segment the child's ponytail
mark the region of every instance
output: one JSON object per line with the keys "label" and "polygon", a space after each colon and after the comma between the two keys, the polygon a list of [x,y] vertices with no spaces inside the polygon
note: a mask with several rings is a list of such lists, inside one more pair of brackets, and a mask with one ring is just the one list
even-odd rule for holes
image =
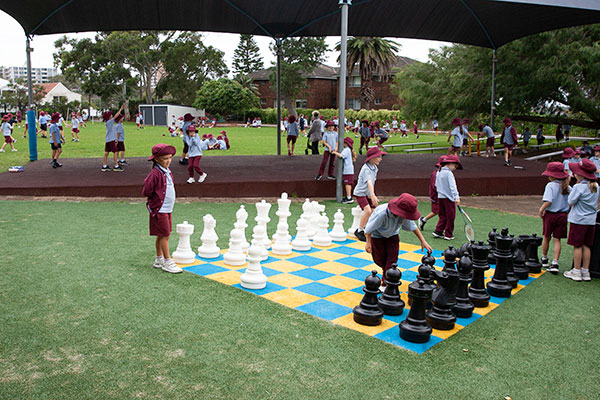
{"label": "child's ponytail", "polygon": [[351,151],[351,153],[352,161],[356,161],[356,153],[354,148],[352,147],[350,147]]}
{"label": "child's ponytail", "polygon": [[598,189],[598,185],[596,181],[588,181],[588,186],[589,190],[593,193],[596,193]]}
{"label": "child's ponytail", "polygon": [[568,195],[569,193],[569,180],[567,179],[562,179],[561,182],[562,194],[564,195]]}

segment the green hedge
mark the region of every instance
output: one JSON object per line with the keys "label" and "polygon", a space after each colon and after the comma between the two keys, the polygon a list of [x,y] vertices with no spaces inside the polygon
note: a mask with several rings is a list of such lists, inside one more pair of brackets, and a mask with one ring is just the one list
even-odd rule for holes
{"label": "green hedge", "polygon": [[[398,120],[407,119],[405,115],[400,111],[394,110],[346,110],[345,114],[347,118],[353,121],[357,117],[360,119],[366,119],[370,121],[376,120],[383,121],[388,120],[391,122],[395,116]],[[242,114],[237,114],[232,116],[232,120],[245,121],[249,118],[253,119],[256,117],[260,117],[263,124],[275,124],[277,120],[277,109],[273,108],[267,108],[263,109],[252,109]],[[337,109],[320,109],[318,110],[325,119],[333,119],[334,116],[339,114]],[[310,116],[315,109],[296,109],[298,115],[303,114],[306,116]],[[282,110],[282,117],[289,116],[287,111],[284,107]]]}

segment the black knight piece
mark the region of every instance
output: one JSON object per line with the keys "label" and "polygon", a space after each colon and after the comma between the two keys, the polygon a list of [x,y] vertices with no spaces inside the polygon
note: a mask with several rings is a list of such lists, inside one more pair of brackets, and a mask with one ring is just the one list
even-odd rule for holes
{"label": "black knight piece", "polygon": [[542,244],[543,238],[538,236],[535,233],[530,236],[529,245],[526,250],[527,256],[527,260],[525,265],[528,269],[530,273],[535,274],[541,273],[542,266],[539,260],[538,255],[538,247]]}
{"label": "black knight piece", "polygon": [[433,328],[443,330],[450,330],[454,328],[456,320],[456,316],[452,312],[452,308],[456,303],[456,295],[459,279],[459,272],[453,269],[449,269],[446,271],[439,271],[434,269],[433,273],[439,286],[434,289],[432,299],[433,303],[433,307],[427,314],[427,320]]}
{"label": "black knight piece", "polygon": [[402,274],[395,263],[385,273],[387,285],[384,292],[380,297],[378,301],[379,306],[383,311],[385,315],[401,315],[404,309],[405,305],[404,301],[400,298],[399,286],[401,285],[400,281]]}
{"label": "black knight piece", "polygon": [[472,280],[473,264],[466,251],[465,252],[458,262],[459,282],[456,297],[456,304],[452,309],[453,313],[459,318],[470,318],[473,312],[474,306],[469,299],[468,294],[468,287]]}
{"label": "black knight piece", "polygon": [[353,308],[354,321],[363,325],[373,326],[380,325],[383,317],[383,313],[378,304],[377,295],[380,293],[379,288],[381,281],[376,271],[372,271],[371,275],[367,276],[363,290],[365,294],[359,305]]}
{"label": "black knight piece", "polygon": [[491,249],[490,245],[485,245],[483,241],[479,241],[478,243],[472,245],[473,259],[473,276],[471,284],[468,291],[469,295],[469,299],[475,307],[487,307],[489,304],[490,297],[485,288],[484,282],[485,278],[485,271],[489,270],[490,268],[487,262],[488,258],[488,254]]}
{"label": "black knight piece", "polygon": [[496,248],[494,256],[497,262],[495,268],[494,276],[491,281],[486,284],[487,292],[492,296],[506,298],[511,296],[512,287],[507,280],[507,273],[508,263],[512,264],[512,256],[511,252],[512,238],[508,236],[508,229],[503,227],[501,234],[496,236]]}
{"label": "black knight piece", "polygon": [[526,251],[530,241],[530,236],[526,235],[519,235],[517,239],[517,250],[513,260],[514,264],[514,272],[519,280],[524,280],[528,279],[529,275],[529,269],[525,265],[527,258]]}
{"label": "black knight piece", "polygon": [[407,341],[417,343],[424,343],[429,341],[432,330],[426,318],[425,305],[429,303],[432,297],[432,288],[423,281],[419,279],[409,285],[408,292],[408,296],[412,304],[407,318],[399,324],[400,333],[400,337]]}
{"label": "black knight piece", "polygon": [[488,264],[495,265],[496,261],[494,257],[494,252],[496,248],[496,236],[498,236],[497,228],[493,226],[492,231],[489,232],[488,237],[488,244],[491,248],[491,249],[488,255]]}

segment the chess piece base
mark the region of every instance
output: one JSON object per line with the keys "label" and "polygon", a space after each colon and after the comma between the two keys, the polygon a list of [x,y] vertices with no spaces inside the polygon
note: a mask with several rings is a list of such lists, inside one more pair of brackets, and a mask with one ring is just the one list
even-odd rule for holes
{"label": "chess piece base", "polygon": [[379,306],[382,310],[385,315],[400,315],[404,312],[405,304],[403,300],[396,301],[392,301],[385,299],[382,294],[378,301]]}
{"label": "chess piece base", "polygon": [[433,309],[427,313],[427,321],[432,328],[440,330],[452,330],[455,326],[456,320],[456,316],[452,313],[450,309],[444,310],[435,307],[434,305]]}
{"label": "chess piece base", "polygon": [[485,290],[486,289],[479,289],[476,291],[470,290],[469,293],[469,299],[474,306],[479,308],[483,308],[488,306],[489,304],[490,297]]}
{"label": "chess piece base", "polygon": [[487,289],[487,293],[491,296],[503,298],[507,298],[511,296],[512,286],[508,283],[500,283],[492,281],[486,285]]}
{"label": "chess piece base", "polygon": [[400,333],[400,337],[405,340],[409,342],[416,343],[425,343],[430,340],[430,336],[432,332],[432,328],[424,321],[415,321],[411,319],[407,319],[399,324]]}
{"label": "chess piece base", "polygon": [[354,321],[359,324],[370,326],[376,326],[381,324],[383,316],[383,312],[377,309],[373,310],[366,309],[361,307],[362,306],[358,306],[353,309]]}
{"label": "chess piece base", "polygon": [[460,318],[469,318],[473,315],[474,305],[469,303],[466,303],[458,302],[452,309],[453,314],[457,317]]}

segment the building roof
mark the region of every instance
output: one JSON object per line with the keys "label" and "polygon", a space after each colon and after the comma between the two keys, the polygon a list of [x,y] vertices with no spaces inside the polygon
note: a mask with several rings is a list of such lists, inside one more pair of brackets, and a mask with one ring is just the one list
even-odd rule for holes
{"label": "building roof", "polygon": [[42,96],[45,96],[53,90],[59,83],[55,82],[56,83],[44,83],[36,85],[36,86],[40,87],[40,91],[42,94]]}

